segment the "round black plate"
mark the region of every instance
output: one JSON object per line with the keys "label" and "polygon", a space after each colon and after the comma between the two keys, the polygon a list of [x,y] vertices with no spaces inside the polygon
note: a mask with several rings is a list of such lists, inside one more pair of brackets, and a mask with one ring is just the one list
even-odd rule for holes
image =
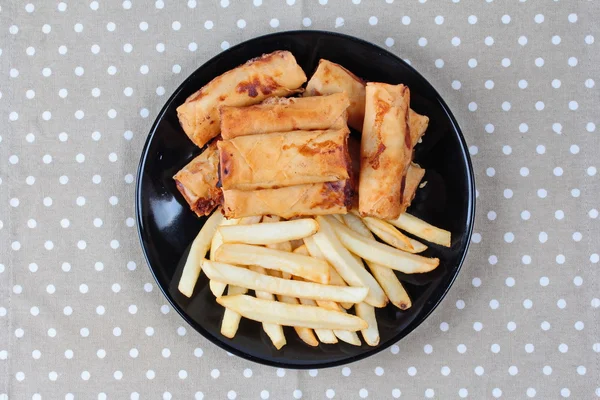
{"label": "round black plate", "polygon": [[[432,86],[416,71],[396,56],[370,43],[344,35],[314,31],[295,31],[274,34],[250,40],[221,53],[195,71],[171,96],[155,121],[144,147],[137,176],[136,215],[140,239],[147,262],[159,286],[174,308],[191,326],[211,341],[229,352],[259,363],[288,368],[318,368],[334,366],[362,359],[386,348],[411,332],[429,315],[442,299],[456,277],[465,257],[472,231],[474,212],[474,179],[466,144],[457,123],[446,104]],[[378,347],[357,347],[343,343],[312,348],[300,341],[293,330],[286,328],[287,345],[280,351],[274,349],[259,323],[243,319],[234,340],[229,340],[219,334],[223,310],[216,302],[208,287],[206,276],[201,275],[191,300],[177,292],[177,285],[190,244],[204,222],[193,214],[176,189],[172,176],[201,151],[187,137],[179,126],[176,109],[188,96],[217,76],[253,58],[276,50],[290,50],[310,78],[321,57],[340,64],[366,80],[409,85],[411,92],[411,105],[414,110],[429,116],[430,124],[422,143],[416,147],[416,161],[427,169],[425,187],[420,189],[409,212],[435,225],[450,230],[452,234],[452,247],[448,249],[432,244],[424,255],[440,257],[441,265],[429,274],[399,275],[413,301],[413,307],[404,312],[392,306],[376,310],[381,340]]]}

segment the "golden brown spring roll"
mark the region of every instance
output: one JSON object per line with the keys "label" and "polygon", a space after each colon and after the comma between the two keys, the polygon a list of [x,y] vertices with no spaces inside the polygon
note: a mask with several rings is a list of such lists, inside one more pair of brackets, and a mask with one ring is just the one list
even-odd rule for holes
{"label": "golden brown spring roll", "polygon": [[242,106],[256,104],[271,96],[286,96],[299,92],[298,88],[306,81],[306,76],[292,54],[288,51],[277,51],[251,60],[240,66],[221,75],[214,79],[198,91],[186,99],[185,103],[176,108],[180,123],[184,131],[197,146],[201,147],[220,133],[220,119],[218,107],[222,105]]}
{"label": "golden brown spring roll", "polygon": [[224,190],[224,203],[223,210],[227,218],[237,218],[260,215],[275,215],[287,219],[299,216],[312,215],[338,214],[347,212],[351,206],[352,189],[350,179],[343,181],[298,185],[281,188],[246,191],[236,190]]}
{"label": "golden brown spring roll", "polygon": [[[348,109],[348,125],[357,130],[361,131],[363,127],[363,123],[365,112],[365,82],[343,67],[327,60],[321,58],[318,68],[308,82],[304,96],[313,96],[324,95],[333,93],[346,92],[350,100],[350,105]],[[411,136],[413,140],[413,147],[424,134],[429,122],[429,118],[414,112],[411,108],[410,113],[410,124]]]}
{"label": "golden brown spring roll", "polygon": [[425,173],[425,169],[421,168],[418,164],[411,163],[408,168],[405,178],[404,189],[402,195],[402,200],[401,213],[405,212],[410,205],[415,196],[420,183]]}
{"label": "golden brown spring roll", "polygon": [[371,82],[367,84],[365,116],[361,142],[361,163],[359,181],[359,212],[363,215],[377,217],[383,219],[394,219],[398,217],[402,209],[402,185],[407,169],[412,157],[412,144],[408,123],[409,115],[410,93],[408,87],[401,85],[392,85]]}
{"label": "golden brown spring roll", "polygon": [[417,144],[421,137],[424,135],[429,123],[429,119],[427,116],[421,115],[410,109],[409,114],[409,122],[410,134],[413,148]]}
{"label": "golden brown spring roll", "polygon": [[329,182],[348,179],[351,171],[347,142],[349,131],[347,127],[337,130],[315,131],[298,131],[247,136],[217,142],[220,152],[220,173],[223,190],[235,189],[246,190],[266,189],[311,183]]}
{"label": "golden brown spring roll", "polygon": [[201,154],[196,157],[175,175],[173,178],[176,182],[176,186],[187,202],[192,210],[199,216],[209,215],[221,202],[222,198],[222,192],[217,186],[219,178],[219,152],[215,141],[208,146]]}
{"label": "golden brown spring roll", "polygon": [[302,98],[269,98],[261,104],[247,107],[220,106],[221,126],[221,134],[224,139],[230,139],[240,136],[299,130],[309,130],[340,129],[346,125],[347,114],[346,110],[350,103],[348,97],[345,93],[338,93],[327,96],[321,96]]}
{"label": "golden brown spring roll", "polygon": [[349,71],[340,65],[321,58],[317,69],[309,81],[303,96],[317,96],[330,94],[344,92],[348,95],[350,102],[348,109],[348,125],[357,130],[362,131],[365,108],[365,82]]}

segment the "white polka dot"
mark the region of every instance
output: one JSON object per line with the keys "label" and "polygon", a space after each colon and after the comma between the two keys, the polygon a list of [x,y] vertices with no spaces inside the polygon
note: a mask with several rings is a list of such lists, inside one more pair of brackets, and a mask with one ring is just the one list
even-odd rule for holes
{"label": "white polka dot", "polygon": [[475,15],[470,15],[467,20],[468,20],[468,23],[473,25],[477,23],[478,19]]}
{"label": "white polka dot", "polygon": [[583,278],[579,276],[575,276],[573,280],[573,284],[578,287],[582,285],[583,283]]}
{"label": "white polka dot", "polygon": [[152,370],[148,370],[146,373],[147,380],[148,379],[150,380],[154,379],[156,375],[154,371]]}
{"label": "white polka dot", "polygon": [[507,58],[503,58],[501,62],[501,65],[504,67],[509,67],[511,64],[511,60]]}
{"label": "white polka dot", "polygon": [[314,377],[316,377],[318,374],[318,370],[314,369],[312,369],[308,371],[309,375],[309,376]]}
{"label": "white polka dot", "polygon": [[453,89],[458,90],[461,88],[461,82],[456,80],[454,80],[451,85]]}
{"label": "white polka dot", "polygon": [[[304,27],[308,27],[311,26],[312,22],[310,18],[306,17],[302,19],[302,24]],[[222,45],[221,47],[223,47]]]}
{"label": "white polka dot", "polygon": [[444,17],[442,16],[436,16],[434,20],[437,25],[440,25],[444,23]]}
{"label": "white polka dot", "polygon": [[88,337],[90,333],[88,328],[84,328],[86,327],[80,329],[80,335],[83,337]]}
{"label": "white polka dot", "polygon": [[505,24],[509,24],[511,21],[511,17],[508,15],[503,15],[501,18],[502,23]]}
{"label": "white polka dot", "polygon": [[459,46],[461,43],[461,41],[459,37],[453,37],[451,40],[451,44],[454,46]]}
{"label": "white polka dot", "polygon": [[557,302],[557,304],[558,308],[563,309],[566,307],[566,301],[563,299],[559,299]]}
{"label": "white polka dot", "polygon": [[568,345],[564,343],[560,344],[558,348],[561,353],[565,353],[568,352]]}
{"label": "white polka dot", "polygon": [[411,376],[415,376],[417,373],[417,369],[414,367],[409,367],[407,370],[408,375]]}
{"label": "white polka dot", "polygon": [[238,28],[243,29],[246,27],[246,21],[243,19],[239,19],[236,24]]}
{"label": "white polka dot", "polygon": [[163,0],[157,0],[155,3],[155,8],[158,9],[162,9],[164,8],[164,4]]}
{"label": "white polka dot", "polygon": [[61,269],[65,272],[69,272],[71,269],[71,264],[67,262],[63,262],[65,263],[62,263]]}
{"label": "white polka dot", "polygon": [[35,55],[35,48],[34,48],[30,46],[26,49],[26,53],[28,56],[32,56]]}
{"label": "white polka dot", "polygon": [[562,176],[563,174],[563,169],[560,167],[555,167],[553,171],[553,174],[556,176]]}
{"label": "white polka dot", "polygon": [[180,336],[185,336],[187,331],[183,326],[181,326],[177,328],[177,334]]}
{"label": "white polka dot", "polygon": [[50,120],[52,115],[50,111],[44,111],[42,114],[42,119],[44,119],[46,121]]}
{"label": "white polka dot", "polygon": [[572,13],[568,15],[568,21],[572,23],[573,23],[577,22],[578,18],[577,14],[573,13]]}
{"label": "white polka dot", "polygon": [[79,67],[76,67],[74,71],[77,76],[82,76],[84,73],[84,69],[82,67],[78,66]]}
{"label": "white polka dot", "polygon": [[549,278],[547,277],[541,277],[539,281],[539,284],[544,287],[548,285],[549,283]]}
{"label": "white polka dot", "polygon": [[561,43],[561,37],[557,35],[553,35],[555,36],[552,36],[551,40],[552,44],[557,45]]}
{"label": "white polka dot", "polygon": [[582,366],[578,366],[576,370],[578,374],[582,376],[586,374],[587,370],[586,367]]}
{"label": "white polka dot", "polygon": [[425,397],[428,398],[433,398],[435,395],[435,393],[433,389],[429,388],[425,390]]}
{"label": "white polka dot", "polygon": [[428,42],[426,38],[422,37],[418,39],[418,44],[420,47],[424,47],[426,46]]}
{"label": "white polka dot", "polygon": [[117,337],[121,335],[122,331],[121,328],[117,327],[113,328],[113,335]]}
{"label": "white polka dot", "polygon": [[484,39],[484,43],[488,46],[492,46],[494,43],[494,39],[490,36],[489,36]]}
{"label": "white polka dot", "polygon": [[478,108],[476,103],[474,102],[470,102],[468,105],[468,107],[469,111],[473,112],[477,110],[477,108]]}
{"label": "white polka dot", "polygon": [[565,260],[565,256],[562,254],[560,254],[556,256],[556,262],[559,264],[564,264]]}
{"label": "white polka dot", "polygon": [[34,273],[37,272],[38,268],[38,265],[35,263],[30,263],[28,267],[30,271],[30,272]]}
{"label": "white polka dot", "polygon": [[577,110],[579,106],[578,107],[578,102],[576,101],[570,101],[568,107],[569,105],[569,109],[573,111]]}
{"label": "white polka dot", "polygon": [[181,66],[178,64],[176,64],[172,66],[172,72],[176,74],[180,73],[181,71]]}

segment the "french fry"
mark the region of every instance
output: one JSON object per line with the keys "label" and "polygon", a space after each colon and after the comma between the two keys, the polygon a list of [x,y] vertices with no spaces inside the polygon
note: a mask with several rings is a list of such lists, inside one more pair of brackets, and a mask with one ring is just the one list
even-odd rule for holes
{"label": "french fry", "polygon": [[[334,344],[338,342],[333,330],[329,329],[315,329],[314,331],[318,338],[320,342],[328,344]],[[311,306],[317,306],[317,304],[314,300],[310,299],[299,299],[300,304]]]}
{"label": "french fry", "polygon": [[[216,249],[223,243],[221,235],[217,229],[212,239],[210,250],[210,259],[215,262],[215,257]],[[209,287],[214,296],[218,297],[222,296],[225,290],[226,286],[225,284],[211,280],[209,282]],[[227,219],[223,218],[219,226],[230,225],[236,225],[241,221],[238,219]]]}
{"label": "french fry", "polygon": [[[398,279],[394,271],[371,261],[367,260],[367,264],[372,274],[379,283],[391,302],[397,307],[403,310],[409,309],[412,305],[411,299],[402,284]],[[343,216],[343,220],[348,227],[362,236],[367,238],[374,239],[372,234],[359,217],[353,214],[348,214]]]}
{"label": "french fry", "polygon": [[[226,308],[224,313],[222,322],[221,327],[221,334],[230,339],[234,337],[238,329],[241,318],[241,315],[237,312],[229,308]],[[236,286],[229,286],[227,290],[229,296],[244,295],[247,291],[247,289]]]}
{"label": "french fry", "polygon": [[[325,261],[325,257],[314,240],[314,237],[308,237],[304,239],[306,248],[311,256]],[[330,285],[343,286],[347,286],[347,284],[333,267],[330,267]],[[343,308],[348,309],[352,307],[352,303],[340,303]]]}
{"label": "french fry", "polygon": [[[314,347],[318,346],[319,342],[315,336],[315,332],[313,329],[299,326],[294,326],[294,329],[302,341],[311,346]],[[277,295],[278,300],[283,303],[292,304],[296,305],[299,303],[298,299],[294,297],[281,295]]]}
{"label": "french fry", "polygon": [[291,221],[284,221],[264,223],[259,223],[248,225],[220,226],[219,229],[224,243],[242,243],[259,245],[274,244],[302,238],[313,235],[318,229],[318,224],[314,219],[307,218]]}
{"label": "french fry", "polygon": [[383,241],[392,246],[404,251],[411,253],[420,253],[426,250],[427,246],[405,235],[392,225],[386,221],[377,218],[369,217],[362,218],[364,222],[373,233]]}
{"label": "french fry", "polygon": [[377,346],[380,341],[380,337],[378,329],[375,311],[373,307],[363,302],[355,305],[356,315],[363,319],[367,322],[369,326],[365,329],[361,331],[363,337],[366,343],[370,346]]}
{"label": "french fry", "polygon": [[347,283],[353,286],[361,286],[369,288],[369,293],[364,301],[376,307],[384,307],[387,303],[388,299],[380,286],[370,273],[352,255],[341,243],[337,237],[335,232],[331,225],[334,222],[340,225],[343,225],[334,218],[329,218],[318,216],[318,220],[320,228],[318,233],[313,236],[318,246],[323,253],[325,257]]}
{"label": "french fry", "polygon": [[[300,339],[309,345],[314,347],[318,346],[318,342],[312,329],[303,327],[294,327],[294,329],[298,335]],[[292,304],[298,304],[298,299],[294,297],[281,295],[277,295],[277,299],[281,302]],[[271,270],[264,270],[265,272],[274,277],[281,278],[283,274],[279,271]],[[283,277],[283,279],[291,279],[291,274],[289,278]]]}
{"label": "french fry", "polygon": [[[284,334],[282,326],[278,324],[267,323],[263,323],[263,329],[267,335],[268,335],[276,349],[280,349],[286,344],[286,340]],[[274,300],[275,298],[272,293],[261,291],[255,291],[256,297],[260,299],[269,300]],[[262,274],[266,273],[264,268],[256,266],[250,266],[249,269],[255,272]]]}
{"label": "french fry", "polygon": [[388,245],[380,243],[375,240],[363,237],[358,234],[336,220],[329,221],[335,228],[335,232],[344,246],[355,254],[365,259],[382,265],[383,266],[408,274],[429,272],[435,269],[439,264],[439,258],[429,258],[401,251]]}
{"label": "french fry", "polygon": [[239,267],[222,263],[217,263],[207,260],[203,260],[203,267],[207,276],[211,279],[228,284],[271,293],[284,295],[301,298],[310,298],[316,300],[322,300],[339,301],[357,303],[364,300],[368,292],[368,288],[364,287],[349,287],[333,286],[310,282],[289,280],[261,274]]}
{"label": "french fry", "polygon": [[328,263],[311,257],[258,246],[243,244],[223,244],[216,250],[216,261],[241,265],[257,265],[264,268],[277,270],[305,278],[311,281],[325,284],[329,283],[330,277],[329,270],[330,268]]}
{"label": "french fry", "polygon": [[235,296],[224,296],[217,299],[218,303],[225,307],[233,310],[246,318],[261,322],[276,323],[286,326],[297,326],[315,329],[336,329],[352,331],[356,331],[368,328],[368,325],[365,321],[353,315],[332,311],[326,310],[319,307],[296,304],[288,304],[280,302],[259,299],[245,295],[237,295]]}
{"label": "french fry", "polygon": [[402,213],[397,219],[387,221],[391,224],[403,230],[427,241],[447,247],[451,247],[451,232],[438,228],[407,213]]}
{"label": "french fry", "polygon": [[186,260],[178,286],[178,290],[188,298],[192,296],[195,286],[201,271],[201,264],[202,260],[206,255],[210,247],[212,239],[218,226],[224,217],[218,208],[207,220],[192,243],[188,256]]}

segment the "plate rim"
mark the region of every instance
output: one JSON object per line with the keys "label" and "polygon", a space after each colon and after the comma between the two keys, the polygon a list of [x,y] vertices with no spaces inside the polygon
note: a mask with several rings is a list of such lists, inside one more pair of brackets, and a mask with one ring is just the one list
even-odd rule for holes
{"label": "plate rim", "polygon": [[[474,227],[476,208],[476,194],[474,172],[466,141],[459,124],[451,110],[434,86],[420,73],[411,65],[395,54],[370,41],[353,36],[335,32],[320,30],[287,30],[254,37],[218,53],[194,70],[174,91],[166,101],[154,120],[143,146],[136,174],[135,199],[135,213],[136,227],[143,255],[149,269],[160,290],[171,306],[188,325],[205,338],[222,349],[241,358],[260,364],[275,367],[300,370],[329,368],[347,364],[367,358],[383,351],[412,333],[434,312],[447,295],[457,278],[467,257]],[[365,45],[373,47],[398,61],[430,86],[455,130],[457,134],[467,167],[467,186],[469,194],[467,201],[467,229],[465,233],[466,245],[457,264],[455,272],[439,297],[428,312],[421,317],[416,319],[417,323],[410,329],[403,332],[387,342],[373,347],[363,353],[333,361],[314,363],[295,364],[284,361],[276,361],[253,356],[235,348],[222,339],[212,335],[198,323],[190,318],[174,301],[166,289],[161,284],[152,264],[149,253],[145,245],[145,233],[142,210],[142,174],[148,157],[149,149],[159,124],[174,100],[187,86],[198,72],[207,66],[216,62],[225,55],[252,42],[279,36],[308,34],[338,37]]]}

